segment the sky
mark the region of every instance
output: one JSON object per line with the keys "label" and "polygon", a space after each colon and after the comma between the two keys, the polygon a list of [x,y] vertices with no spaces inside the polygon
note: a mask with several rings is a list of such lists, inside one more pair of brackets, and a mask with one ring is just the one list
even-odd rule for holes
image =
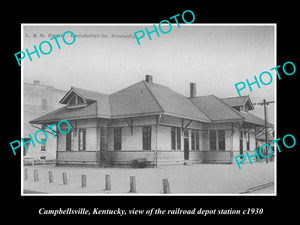
{"label": "sky", "polygon": [[[146,34],[145,27],[150,31],[154,29],[152,24],[76,24],[47,25],[39,24],[23,24],[23,39],[22,50],[28,49],[29,53],[34,50],[33,45],[39,46],[42,41],[49,41],[52,45],[52,52],[47,55],[40,54],[40,58],[35,54],[31,55],[32,61],[26,56],[22,62],[23,82],[30,83],[38,79],[43,85],[50,85],[63,90],[68,90],[73,86],[108,94],[118,91],[144,79],[146,74],[153,75],[153,82],[166,86],[188,97],[189,93],[189,83],[194,82],[197,86],[197,95],[214,95],[221,98],[239,96],[234,85],[239,82],[243,82],[247,79],[253,83],[255,74],[258,79],[261,72],[268,71],[273,75],[273,82],[269,85],[262,85],[259,89],[255,84],[251,93],[248,87],[242,91],[240,95],[249,95],[253,103],[260,102],[264,99],[269,100],[275,100],[276,74],[269,70],[276,66],[276,55],[275,28],[273,24],[189,24],[181,24],[179,29],[175,23],[169,33],[164,34],[159,31],[159,38],[155,32],[151,34],[152,40],[148,38],[147,33],[141,40],[139,46],[134,36],[135,31],[143,30]],[[61,34],[71,30],[77,37],[73,44],[67,45],[63,42],[62,37],[57,38],[61,48],[57,48],[55,41],[49,39],[57,34]],[[268,108],[268,120],[274,124],[274,104],[270,104]],[[256,105],[253,113],[263,118],[263,106]],[[73,40],[68,33],[65,37],[67,42]],[[42,45],[45,52],[49,51],[47,44]],[[169,25],[161,26],[164,31],[168,31]],[[269,77],[264,77],[266,84]]]}

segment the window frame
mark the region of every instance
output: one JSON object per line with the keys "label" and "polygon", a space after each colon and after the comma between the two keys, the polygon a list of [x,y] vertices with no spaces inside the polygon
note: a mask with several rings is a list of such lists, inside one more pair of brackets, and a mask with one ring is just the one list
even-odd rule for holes
{"label": "window frame", "polygon": [[122,149],[122,127],[116,127],[112,130],[115,130],[113,131],[114,133],[113,146],[115,151],[121,151]]}
{"label": "window frame", "polygon": [[182,137],[181,128],[175,127],[171,127],[171,150],[181,150],[181,141],[182,143],[181,139]]}
{"label": "window frame", "polygon": [[246,136],[246,150],[249,151],[250,151],[250,132],[247,132],[245,136]]}
{"label": "window frame", "polygon": [[48,100],[44,98],[42,100],[42,110],[48,111],[47,110],[47,108]]}
{"label": "window frame", "polygon": [[[218,144],[218,151],[225,151],[226,149],[226,134],[225,130],[221,130],[223,129],[219,130],[218,131],[218,136],[217,134],[218,138],[217,136]],[[222,141],[220,135],[221,132],[224,133],[224,140],[222,137]],[[223,147],[224,145],[224,149],[222,148],[221,150],[220,146],[221,146]],[[221,144],[222,142],[222,145]]]}
{"label": "window frame", "polygon": [[69,131],[66,135],[66,151],[74,151],[74,132],[71,128],[70,133]]}
{"label": "window frame", "polygon": [[[209,130],[209,143],[210,151],[216,151],[218,150],[217,143],[217,130]],[[216,139],[212,140],[212,132],[216,133],[215,134],[214,136],[216,137],[214,138]],[[215,148],[212,148],[212,143],[214,143]]]}
{"label": "window frame", "polygon": [[[211,129],[213,130],[209,130],[209,145],[210,151],[226,151],[226,130],[224,129]],[[219,133],[224,132],[224,140],[221,140],[220,138],[221,134]],[[212,132],[215,132],[215,140],[212,140]],[[214,142],[215,148],[214,150],[212,147],[212,142]],[[221,150],[220,146],[224,146],[224,150],[223,147]]]}
{"label": "window frame", "polygon": [[107,135],[107,127],[100,127],[100,151],[106,151],[107,149],[107,140],[108,142]]}
{"label": "window frame", "polygon": [[171,150],[176,150],[176,128],[175,127],[171,127]]}
{"label": "window frame", "polygon": [[176,150],[181,150],[181,136],[182,138],[181,128],[176,128],[176,133],[177,131],[176,136]]}
{"label": "window frame", "polygon": [[[79,128],[78,131],[78,151],[85,151],[86,149],[86,129],[84,128]],[[81,136],[82,133],[82,138]],[[81,148],[82,146],[82,150]]]}
{"label": "window frame", "polygon": [[143,126],[142,129],[142,144],[143,150],[151,150],[151,144],[152,140],[151,142],[152,136],[152,127],[150,126]]}

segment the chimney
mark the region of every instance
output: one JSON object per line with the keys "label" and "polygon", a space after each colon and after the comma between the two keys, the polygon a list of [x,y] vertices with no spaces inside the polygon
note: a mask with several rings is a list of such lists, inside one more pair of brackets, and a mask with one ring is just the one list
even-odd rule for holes
{"label": "chimney", "polygon": [[40,83],[40,81],[38,80],[34,80],[34,85],[39,85]]}
{"label": "chimney", "polygon": [[145,80],[146,82],[152,84],[153,82],[153,77],[150,75],[146,75]]}
{"label": "chimney", "polygon": [[196,97],[196,83],[190,83],[190,98],[192,98]]}

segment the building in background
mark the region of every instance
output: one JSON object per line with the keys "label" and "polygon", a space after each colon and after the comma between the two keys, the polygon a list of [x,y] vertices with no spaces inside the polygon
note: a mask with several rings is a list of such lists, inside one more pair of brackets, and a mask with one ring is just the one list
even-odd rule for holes
{"label": "building in background", "polygon": [[[59,101],[67,92],[62,90],[57,89],[52,86],[44,85],[40,84],[40,81],[35,80],[33,83],[23,83],[23,137],[25,141],[29,140],[30,133],[34,139],[34,135],[37,130],[42,128],[46,125],[39,126],[33,125],[29,123],[30,120],[48,113],[62,106]],[[56,139],[51,136],[53,135],[48,135],[48,140],[44,144],[40,144],[36,143],[34,147],[30,142],[26,145],[28,150],[23,149],[23,155],[25,156],[32,157],[36,160],[44,159],[45,160],[56,160]]]}

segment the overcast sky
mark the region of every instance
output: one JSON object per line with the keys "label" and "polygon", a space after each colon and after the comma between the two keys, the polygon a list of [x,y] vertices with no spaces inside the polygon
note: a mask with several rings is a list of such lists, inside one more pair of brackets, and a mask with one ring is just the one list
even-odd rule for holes
{"label": "overcast sky", "polygon": [[[47,41],[56,34],[62,34],[66,31],[71,31],[77,35],[82,35],[86,34],[91,36],[85,38],[77,37],[73,45],[65,45],[61,37],[57,39],[62,49],[58,50],[55,41],[51,41],[53,49],[49,55],[32,56],[32,62],[27,58],[22,61],[23,81],[31,83],[35,80],[40,80],[41,84],[51,85],[58,89],[69,90],[73,86],[109,94],[129,86],[144,79],[146,74],[152,75],[155,83],[167,86],[185,96],[189,96],[189,82],[197,83],[197,95],[208,95],[213,94],[220,98],[238,96],[234,84],[245,80],[254,81],[253,75],[259,76],[262,71],[268,71],[275,66],[275,42],[274,25],[235,25],[193,24],[189,25],[181,24],[179,29],[176,24],[172,24],[172,30],[167,34],[160,33],[160,38],[155,33],[151,33],[152,41],[146,36],[140,40],[140,46],[133,37],[134,32],[147,29],[153,30],[153,24],[139,25],[114,25],[110,24],[102,25],[88,25],[84,24],[76,25],[39,25],[23,25],[23,50],[33,51],[33,45],[39,46],[40,42]],[[254,84],[252,93],[248,88],[240,92],[243,95],[249,95],[253,103],[262,101],[262,99],[275,100],[275,78],[271,84],[267,86],[261,85],[260,90]],[[270,123],[274,123],[274,103],[268,109]],[[263,118],[263,106],[255,106],[253,113]],[[48,46],[43,45],[45,52]],[[272,70],[273,78],[277,77]],[[123,35],[123,37],[117,37],[113,35]],[[168,31],[168,26],[162,28]]]}

